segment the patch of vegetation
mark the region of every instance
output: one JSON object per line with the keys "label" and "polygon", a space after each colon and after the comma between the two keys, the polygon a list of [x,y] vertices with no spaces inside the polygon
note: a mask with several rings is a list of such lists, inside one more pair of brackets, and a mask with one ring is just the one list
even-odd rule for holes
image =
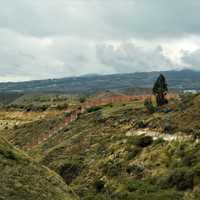
{"label": "patch of vegetation", "polygon": [[60,176],[64,179],[67,184],[69,184],[78,176],[79,176],[83,168],[82,164],[74,161],[70,161],[72,162],[66,162],[59,167],[58,174],[60,174]]}
{"label": "patch of vegetation", "polygon": [[132,165],[127,166],[126,171],[128,174],[138,178],[142,178],[144,174],[143,175],[145,168],[144,170],[144,166],[134,164],[130,164]]}
{"label": "patch of vegetation", "polygon": [[139,120],[138,122],[137,120],[135,127],[139,129],[141,128],[145,128],[146,126],[145,122],[143,121],[145,120]]}
{"label": "patch of vegetation", "polygon": [[154,113],[156,109],[155,108],[153,105],[153,104],[151,100],[152,99],[145,99],[144,104],[144,105],[146,109],[150,114]]}
{"label": "patch of vegetation", "polygon": [[14,148],[8,143],[4,139],[0,138],[0,171],[1,169],[0,178],[0,195],[1,199],[12,200],[33,200],[38,199],[61,200],[70,200],[74,199],[70,193],[71,192],[59,176],[55,173],[33,161],[30,158]]}
{"label": "patch of vegetation", "polygon": [[122,164],[118,161],[109,161],[107,162],[102,165],[102,169],[103,173],[111,177],[115,177],[119,175],[121,173],[122,169]]}
{"label": "patch of vegetation", "polygon": [[[134,159],[136,156],[136,154],[137,156],[140,151],[141,153],[141,148],[137,146],[132,146],[134,147],[129,147],[127,148],[128,154],[127,155],[127,159],[130,160]],[[132,141],[129,141],[129,144],[132,144]]]}
{"label": "patch of vegetation", "polygon": [[192,132],[194,139],[200,139],[200,128],[194,128],[193,127]]}
{"label": "patch of vegetation", "polygon": [[160,137],[160,138],[154,140],[153,143],[154,145],[158,145],[166,143],[165,142],[165,140],[164,139]]}
{"label": "patch of vegetation", "polygon": [[93,106],[95,107],[88,108],[87,111],[88,113],[95,112],[103,108],[100,106]]}
{"label": "patch of vegetation", "polygon": [[138,136],[130,136],[127,141],[128,144],[135,145],[139,147],[146,147],[152,144],[153,142],[153,138],[151,136],[147,136],[142,135]]}
{"label": "patch of vegetation", "polygon": [[171,187],[176,187],[177,190],[183,190],[192,189],[193,187],[193,175],[191,171],[187,168],[179,168],[172,170],[171,174],[170,172],[168,179],[167,177],[167,185]]}
{"label": "patch of vegetation", "polygon": [[156,186],[144,181],[134,180],[128,180],[124,182],[123,183],[123,190],[119,191],[118,191],[112,195],[112,198],[118,200],[130,200],[134,199],[141,200],[150,200],[148,199],[157,200],[161,200],[159,199],[168,200],[181,200],[183,196],[182,195],[182,194],[173,190],[163,190]]}
{"label": "patch of vegetation", "polygon": [[96,192],[102,192],[105,186],[105,182],[102,180],[97,180],[94,182],[94,186],[96,190]]}
{"label": "patch of vegetation", "polygon": [[[143,135],[137,135],[137,130],[144,127],[158,131],[165,131],[161,135],[170,133],[176,135],[176,132],[183,131],[187,131],[182,134],[192,134],[198,139],[199,121],[199,111],[200,99],[198,95],[188,101],[193,101],[180,112],[176,103],[169,101],[169,104],[161,107],[159,111],[152,113],[147,113],[145,109],[142,101],[134,101],[126,103],[122,102],[91,109],[89,113],[88,112],[81,114],[79,118],[68,126],[61,128],[54,136],[35,148],[29,151],[29,155],[37,158],[38,162],[43,164],[56,172],[64,178],[65,182],[69,184],[81,199],[90,200],[127,200],[138,199],[144,200],[148,199],[159,200],[161,199],[166,200],[199,200],[198,190],[200,192],[200,146],[198,142],[193,140],[167,141],[162,138],[154,139],[152,137]],[[60,127],[60,120],[65,119],[54,116],[52,119],[48,118],[30,123],[22,126],[18,125],[15,131],[8,130],[4,132],[10,133],[9,138],[13,141],[21,145],[24,141],[28,141],[46,131],[51,129],[51,125],[55,128]],[[19,158],[5,151],[4,154],[14,162],[18,162]],[[170,112],[162,112],[166,109],[170,109]],[[63,112],[62,117],[69,116]],[[132,136],[127,136],[130,131]]]}

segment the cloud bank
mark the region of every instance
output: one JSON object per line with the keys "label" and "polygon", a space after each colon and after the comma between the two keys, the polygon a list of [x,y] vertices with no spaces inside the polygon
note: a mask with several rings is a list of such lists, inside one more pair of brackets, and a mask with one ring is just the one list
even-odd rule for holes
{"label": "cloud bank", "polygon": [[91,73],[105,74],[112,73],[124,73],[144,71],[177,69],[188,68],[200,70],[200,27],[198,21],[200,14],[200,2],[193,0],[151,0],[67,0],[46,0],[40,1],[24,0],[16,1],[8,0],[1,2],[0,13],[0,81],[13,81],[76,76]]}

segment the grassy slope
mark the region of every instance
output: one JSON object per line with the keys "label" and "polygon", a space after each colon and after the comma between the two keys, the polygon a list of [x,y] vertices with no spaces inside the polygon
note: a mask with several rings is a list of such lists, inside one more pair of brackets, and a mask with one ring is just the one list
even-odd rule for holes
{"label": "grassy slope", "polygon": [[51,200],[72,200],[69,189],[60,177],[54,172],[49,170],[48,168],[44,167],[33,161],[27,156],[20,151],[16,149],[5,140],[2,138],[0,138],[0,172],[1,170],[0,177],[0,199],[5,200],[42,200],[46,199]]}
{"label": "grassy slope", "polygon": [[[173,142],[168,142],[158,139],[146,147],[141,147],[139,141],[145,139],[134,136],[130,137],[125,136],[127,131],[137,129],[137,126],[142,120],[148,128],[164,131],[166,127],[170,126],[172,130],[171,134],[180,131],[187,133],[192,133],[199,128],[199,109],[200,107],[199,96],[185,98],[182,103],[172,102],[168,107],[172,108],[172,112],[167,113],[163,112],[157,112],[153,114],[149,114],[144,111],[143,102],[134,102],[126,104],[121,103],[105,106],[97,111],[81,115],[79,119],[68,127],[63,129],[59,133],[37,148],[29,152],[29,154],[45,165],[59,173],[71,186],[82,199],[113,199],[117,200],[140,199],[162,199],[167,200],[182,199],[186,200],[195,199],[199,199],[200,183],[200,147],[199,143],[192,143],[191,141]],[[23,143],[23,137],[18,137],[19,143]],[[17,135],[21,135],[19,126]],[[29,129],[31,130],[31,123]],[[37,128],[34,124],[33,127]]]}
{"label": "grassy slope", "polygon": [[56,113],[56,115],[52,117],[46,118],[32,122],[20,125],[17,126],[12,129],[3,130],[1,134],[2,135],[11,142],[11,143],[20,148],[22,148],[26,145],[32,142],[36,139],[41,137],[43,135],[49,133],[47,132],[52,132],[54,127],[59,127],[59,124],[63,124],[63,120],[60,116],[62,115],[61,112],[59,117]]}
{"label": "grassy slope", "polygon": [[147,125],[151,128],[155,128],[164,131],[164,130],[166,126],[170,126],[169,129],[170,127],[172,133],[181,132],[188,134],[195,134],[200,128],[200,122],[199,124],[200,118],[200,111],[199,113],[200,107],[200,95],[190,95],[183,97],[183,98],[181,102],[176,102],[176,101],[170,105],[166,107],[171,107],[173,112],[165,113],[156,113],[149,118],[147,122]]}
{"label": "grassy slope", "polygon": [[[155,176],[156,170],[160,173],[164,170],[166,177],[170,173],[162,166],[161,169],[154,167],[150,173],[148,165],[144,167],[140,164],[144,161],[139,162],[140,159],[147,159],[149,150],[157,152],[161,150],[160,145],[143,148],[139,147],[131,143],[131,138],[125,136],[126,131],[130,129],[139,118],[143,119],[143,115],[138,108],[142,105],[133,103],[135,105],[115,105],[112,107],[103,107],[101,111],[96,112],[83,115],[74,123],[67,130],[53,138],[39,148],[33,151],[32,155],[39,159],[42,164],[46,165],[60,174],[74,189],[83,199],[131,199],[181,199],[184,194],[176,190],[172,187],[162,188],[157,183],[157,176]],[[95,191],[99,181],[105,184],[104,189],[100,192]],[[172,155],[169,155],[169,158],[161,157],[159,162],[166,162],[170,160]],[[136,105],[135,110],[129,107]],[[155,181],[151,181],[155,178]]]}

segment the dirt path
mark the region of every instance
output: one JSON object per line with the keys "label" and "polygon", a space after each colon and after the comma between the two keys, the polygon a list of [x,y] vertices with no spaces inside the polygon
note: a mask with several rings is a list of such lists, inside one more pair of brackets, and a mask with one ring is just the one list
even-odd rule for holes
{"label": "dirt path", "polygon": [[162,138],[167,141],[174,141],[172,140],[184,141],[193,140],[193,137],[191,135],[187,135],[180,132],[180,133],[173,134],[169,134],[163,133],[157,131],[153,131],[148,129],[141,129],[139,130],[135,130],[129,131],[126,133],[126,137],[127,136],[142,135],[151,136],[154,140],[160,138]]}

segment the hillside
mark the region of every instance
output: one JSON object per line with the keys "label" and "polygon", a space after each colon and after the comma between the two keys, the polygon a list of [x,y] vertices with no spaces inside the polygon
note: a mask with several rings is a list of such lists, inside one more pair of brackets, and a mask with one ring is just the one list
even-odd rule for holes
{"label": "hillside", "polygon": [[[134,199],[143,200],[147,200],[151,199],[156,200],[198,200],[200,188],[200,168],[199,121],[200,95],[188,95],[180,98],[174,98],[170,99],[169,104],[151,114],[145,109],[143,100],[120,101],[97,106],[92,106],[81,113],[70,123],[67,121],[69,114],[65,115],[66,110],[60,110],[55,113],[48,111],[39,112],[35,113],[31,111],[28,116],[34,118],[27,123],[20,123],[21,119],[18,113],[18,127],[9,126],[1,131],[1,134],[14,144],[23,149],[41,165],[44,165],[59,174],[80,198],[84,200],[129,200]],[[20,111],[22,115],[27,115],[27,112]],[[80,105],[79,103],[74,109],[79,109]],[[14,119],[7,118],[9,122]],[[37,118],[43,115],[42,119]],[[16,111],[10,110],[11,113]]]}
{"label": "hillside", "polygon": [[95,91],[110,90],[125,90],[129,88],[141,87],[146,88],[151,87],[153,83],[159,74],[162,73],[166,76],[170,87],[178,89],[195,89],[200,90],[200,72],[198,71],[182,70],[184,71],[175,71],[153,72],[140,73],[126,74],[102,75],[97,75],[76,77],[56,79],[42,80],[25,82],[13,83],[0,83],[0,92],[17,92],[50,91],[64,91],[70,93],[74,93],[74,92],[78,93],[83,92],[91,93]]}
{"label": "hillside", "polygon": [[63,181],[56,173],[41,165],[37,163],[20,151],[16,149],[4,139],[0,137],[0,172],[1,170],[0,177],[0,199],[5,200],[42,200],[46,199],[51,200],[73,200],[72,195],[70,195],[71,191],[68,187]]}

